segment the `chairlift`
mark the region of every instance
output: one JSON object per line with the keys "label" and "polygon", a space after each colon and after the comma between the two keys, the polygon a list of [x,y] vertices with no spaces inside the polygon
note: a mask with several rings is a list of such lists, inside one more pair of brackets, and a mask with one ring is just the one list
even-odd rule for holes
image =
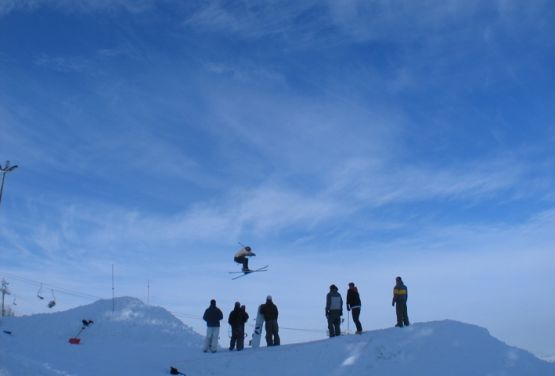
{"label": "chairlift", "polygon": [[52,299],[48,304],[48,308],[53,308],[56,304],[56,299],[54,294],[54,290],[53,289],[51,290],[52,294]]}
{"label": "chairlift", "polygon": [[12,305],[15,305],[13,306],[17,305],[16,300],[16,296],[15,294],[12,302]]}
{"label": "chairlift", "polygon": [[44,297],[42,295],[43,285],[41,282],[39,289],[37,293],[37,297],[41,300],[44,300]]}

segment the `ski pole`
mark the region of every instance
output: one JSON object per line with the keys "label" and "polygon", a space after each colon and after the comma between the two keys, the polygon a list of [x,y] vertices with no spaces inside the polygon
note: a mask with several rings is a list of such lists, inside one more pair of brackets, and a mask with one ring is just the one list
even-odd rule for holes
{"label": "ski pole", "polygon": [[347,334],[350,334],[350,320],[349,311],[347,314],[348,321],[347,330]]}

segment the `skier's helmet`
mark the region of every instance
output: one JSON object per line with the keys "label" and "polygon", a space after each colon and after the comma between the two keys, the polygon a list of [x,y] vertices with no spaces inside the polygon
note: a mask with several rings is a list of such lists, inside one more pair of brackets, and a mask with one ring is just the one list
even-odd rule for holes
{"label": "skier's helmet", "polygon": [[249,252],[251,251],[251,248],[248,246],[246,246],[245,249],[248,253]]}

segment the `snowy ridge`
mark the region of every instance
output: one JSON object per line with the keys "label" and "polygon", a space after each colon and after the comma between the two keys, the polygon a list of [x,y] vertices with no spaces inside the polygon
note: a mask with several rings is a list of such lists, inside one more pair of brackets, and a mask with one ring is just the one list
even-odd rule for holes
{"label": "snowy ridge", "polygon": [[[259,375],[262,371],[266,375],[354,375],[420,376],[519,376],[523,375],[555,376],[555,364],[538,359],[528,352],[507,345],[491,336],[486,329],[449,320],[415,324],[407,328],[392,328],[367,332],[362,335],[344,336],[307,343],[255,349],[248,348],[241,352],[230,352],[224,349],[216,354],[202,353],[203,338],[162,308],[147,306],[135,298],[117,298],[114,313],[111,300],[101,300],[89,305],[62,312],[4,319],[0,323],[0,376],[41,375],[168,375],[170,365],[189,375]],[[71,345],[66,341],[79,331],[82,319],[91,319],[95,323],[83,331],[81,345]],[[220,344],[227,344],[226,326],[222,326]],[[11,335],[2,331],[12,331]]]}

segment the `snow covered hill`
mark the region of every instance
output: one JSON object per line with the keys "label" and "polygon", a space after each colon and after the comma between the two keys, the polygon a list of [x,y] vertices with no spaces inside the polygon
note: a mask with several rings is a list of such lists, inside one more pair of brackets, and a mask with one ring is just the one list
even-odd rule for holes
{"label": "snow covered hill", "polygon": [[[162,308],[147,306],[135,298],[117,298],[112,312],[112,300],[104,300],[64,312],[3,319],[0,323],[0,376],[47,375],[167,375],[172,365],[189,376],[200,375],[326,375],[352,375],[473,376],[555,376],[555,364],[543,361],[524,351],[507,345],[490,336],[485,329],[453,321],[444,321],[416,324],[404,329],[393,328],[367,332],[359,336],[351,335],[302,344],[287,345],[271,348],[247,349],[242,352],[230,352],[224,349],[214,354],[202,352],[203,338]],[[82,326],[82,319],[95,321],[81,333],[81,345],[70,345],[68,339],[75,336]],[[221,330],[221,345],[227,342],[227,326]]]}

